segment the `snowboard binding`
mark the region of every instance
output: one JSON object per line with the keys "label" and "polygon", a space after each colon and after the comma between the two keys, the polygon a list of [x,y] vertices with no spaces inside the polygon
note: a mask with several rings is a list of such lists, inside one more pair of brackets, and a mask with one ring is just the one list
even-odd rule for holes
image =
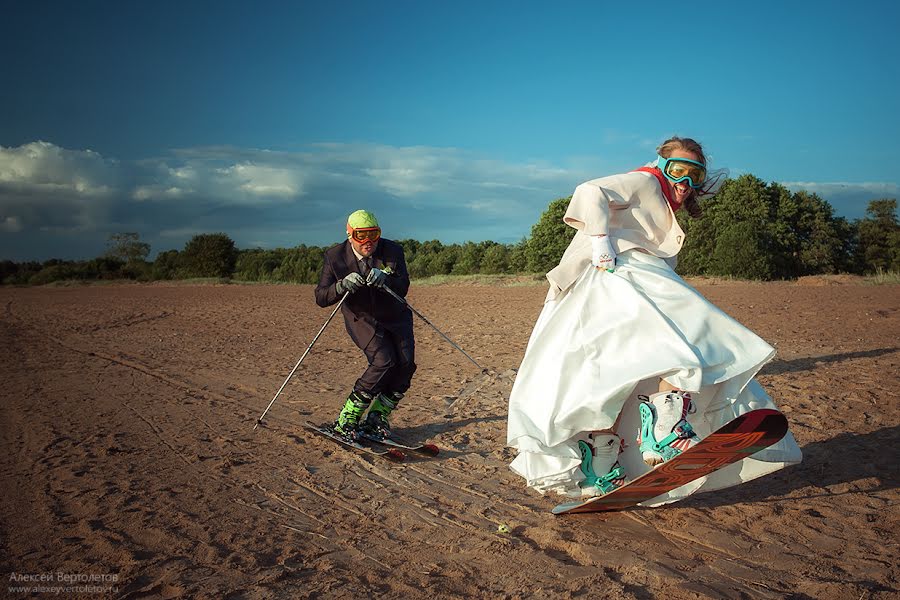
{"label": "snowboard binding", "polygon": [[688,414],[696,413],[696,409],[689,393],[676,390],[660,392],[651,396],[641,395],[637,397],[641,400],[639,407],[641,424],[638,441],[644,462],[652,467],[670,460],[696,443],[696,434],[687,419]]}
{"label": "snowboard binding", "polygon": [[[578,445],[581,456],[580,470],[586,478],[578,484],[581,489],[582,496],[593,496],[606,494],[622,486],[625,479],[625,473],[623,468],[617,460],[621,447],[621,440],[614,434],[589,434],[594,446],[585,441],[579,440]],[[597,475],[599,471],[604,475]]]}

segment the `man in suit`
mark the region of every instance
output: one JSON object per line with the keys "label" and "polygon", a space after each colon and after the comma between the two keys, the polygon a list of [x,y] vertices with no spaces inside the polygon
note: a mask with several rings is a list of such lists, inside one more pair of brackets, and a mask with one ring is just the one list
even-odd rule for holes
{"label": "man in suit", "polygon": [[[360,429],[369,434],[387,437],[390,433],[389,416],[409,388],[416,365],[414,361],[414,342],[412,312],[402,303],[382,289],[389,288],[402,298],[406,296],[410,283],[403,248],[395,242],[381,237],[381,230],[374,215],[366,210],[358,210],[349,215],[346,228],[348,240],[325,251],[323,268],[315,292],[316,302],[321,307],[331,306],[348,294],[341,308],[347,331],[354,342],[365,354],[369,365],[355,383],[333,427],[334,431],[352,439]],[[368,407],[369,412],[364,423],[359,422]]]}

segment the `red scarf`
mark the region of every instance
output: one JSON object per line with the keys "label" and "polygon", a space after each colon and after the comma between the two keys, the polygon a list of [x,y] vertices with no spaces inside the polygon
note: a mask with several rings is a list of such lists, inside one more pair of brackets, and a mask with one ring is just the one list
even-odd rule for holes
{"label": "red scarf", "polygon": [[677,202],[673,196],[671,187],[661,170],[657,167],[641,167],[634,170],[637,171],[647,172],[653,174],[659,182],[663,193],[673,212],[677,212],[681,208],[682,204]]}

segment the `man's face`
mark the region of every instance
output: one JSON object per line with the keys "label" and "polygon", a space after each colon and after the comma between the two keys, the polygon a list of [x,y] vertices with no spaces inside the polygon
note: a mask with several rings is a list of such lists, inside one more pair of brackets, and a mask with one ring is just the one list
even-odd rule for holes
{"label": "man's face", "polygon": [[367,239],[360,242],[352,237],[350,237],[351,244],[355,251],[364,257],[368,257],[373,254],[381,238],[375,240]]}

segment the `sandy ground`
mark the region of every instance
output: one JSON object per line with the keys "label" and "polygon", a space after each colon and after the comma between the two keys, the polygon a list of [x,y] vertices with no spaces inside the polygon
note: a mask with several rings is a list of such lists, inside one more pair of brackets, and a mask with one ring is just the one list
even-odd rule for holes
{"label": "sandy ground", "polygon": [[[1,289],[0,364],[3,379],[0,448],[3,595],[25,597],[11,586],[74,586],[61,597],[196,598],[532,598],[897,598],[900,593],[898,454],[900,443],[900,286],[867,286],[858,281],[810,279],[792,283],[695,283],[702,293],[779,349],[778,358],[763,369],[760,380],[787,415],[805,457],[803,464],[724,492],[701,495],[668,507],[556,518],[548,512],[559,498],[540,497],[506,468],[513,454],[505,446],[506,407],[513,379],[546,289],[541,285],[518,287],[453,286],[413,287],[410,302],[489,370],[483,374],[417,318],[419,372],[394,425],[407,438],[434,442],[444,450],[438,458],[413,457],[402,465],[348,451],[303,429],[304,420],[330,421],[365,364],[337,318],[325,331],[258,431],[252,425],[330,313],[315,306],[311,286],[116,285],[67,288]],[[500,522],[510,525],[509,535],[496,531]]]}

